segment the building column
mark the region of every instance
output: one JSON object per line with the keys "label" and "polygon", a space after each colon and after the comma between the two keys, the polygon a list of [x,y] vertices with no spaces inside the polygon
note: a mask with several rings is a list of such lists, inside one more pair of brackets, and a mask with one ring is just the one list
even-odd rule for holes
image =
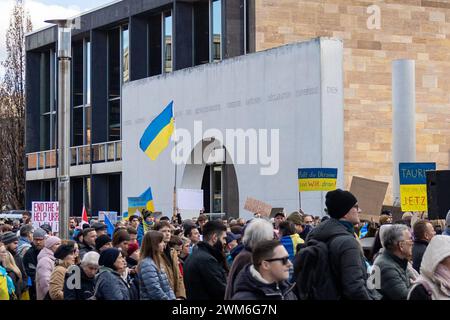
{"label": "building column", "polygon": [[392,62],[392,116],[393,120],[392,127],[392,137],[393,141],[392,145],[393,173],[393,193],[394,205],[399,205],[399,199],[400,195],[399,186],[399,162],[416,162],[416,156],[415,99],[415,60],[396,60]]}
{"label": "building column", "polygon": [[173,51],[174,71],[193,66],[193,7],[191,3],[175,1],[174,4],[174,21],[173,44]]}
{"label": "building column", "polygon": [[130,19],[129,33],[130,37],[130,53],[129,57],[130,61],[130,81],[138,80],[147,77],[148,66],[147,47],[148,40],[147,33],[147,21],[133,15]]}

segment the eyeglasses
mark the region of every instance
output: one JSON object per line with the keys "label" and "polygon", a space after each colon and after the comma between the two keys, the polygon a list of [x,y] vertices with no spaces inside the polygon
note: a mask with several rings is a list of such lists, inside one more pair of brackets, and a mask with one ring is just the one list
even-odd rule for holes
{"label": "eyeglasses", "polygon": [[288,264],[289,258],[289,256],[285,256],[287,257],[278,258],[266,259],[265,261],[269,262],[280,261],[281,261],[283,265],[284,265]]}

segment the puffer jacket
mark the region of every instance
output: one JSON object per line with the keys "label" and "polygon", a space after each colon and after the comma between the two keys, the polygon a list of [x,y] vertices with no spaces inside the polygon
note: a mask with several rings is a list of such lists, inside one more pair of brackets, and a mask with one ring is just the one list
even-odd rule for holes
{"label": "puffer jacket", "polygon": [[96,277],[95,293],[96,299],[101,300],[130,300],[130,293],[128,284],[124,281],[121,275],[117,272],[109,268],[102,266],[99,271]]}
{"label": "puffer jacket", "polygon": [[381,288],[378,290],[383,296],[383,300],[406,300],[411,284],[411,279],[413,277],[408,268],[408,260],[399,258],[389,251],[385,250],[375,259],[374,266],[379,267],[380,281]]}
{"label": "puffer jacket", "polygon": [[54,252],[47,248],[43,248],[40,252],[38,256],[38,261],[36,269],[36,296],[37,300],[43,300],[49,290],[49,286],[50,278],[55,266],[55,258],[53,253]]}
{"label": "puffer jacket", "polygon": [[175,300],[176,298],[174,293],[171,287],[166,273],[163,266],[161,264],[161,269],[158,269],[153,259],[149,257],[142,260],[138,268],[138,274],[140,294],[140,300]]}
{"label": "puffer jacket", "polygon": [[420,269],[421,273],[410,290],[408,297],[409,300],[450,300],[450,295],[449,284],[443,285],[443,279],[438,278],[436,274],[436,270],[441,262],[448,257],[450,257],[450,237],[443,235],[437,235],[432,238],[423,256],[423,257]]}
{"label": "puffer jacket", "polygon": [[290,284],[289,282],[285,281],[278,283],[274,283],[270,284],[265,281],[254,267],[253,265],[247,265],[239,274],[236,279],[232,300],[297,300],[297,298],[293,291],[295,284]]}
{"label": "puffer jacket", "polygon": [[342,222],[334,218],[330,218],[312,230],[308,235],[306,242],[312,239],[328,243],[330,255],[330,266],[333,271],[341,299],[346,300],[379,300],[381,297],[376,290],[369,290],[367,286],[367,280],[369,276],[366,258],[364,256],[363,250],[352,229],[345,225],[350,223]]}

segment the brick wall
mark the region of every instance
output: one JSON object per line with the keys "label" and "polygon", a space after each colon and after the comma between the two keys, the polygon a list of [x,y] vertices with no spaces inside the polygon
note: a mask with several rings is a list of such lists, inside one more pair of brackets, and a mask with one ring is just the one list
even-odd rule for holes
{"label": "brick wall", "polygon": [[[256,50],[258,51],[297,41],[301,41],[315,37],[324,36],[341,38],[344,42],[345,154],[345,166],[346,188],[350,186],[351,177],[355,175],[390,182],[385,204],[392,204],[392,127],[391,62],[395,59],[416,59],[416,117],[417,161],[435,161],[439,169],[449,169],[450,132],[450,1],[391,0],[385,1],[343,0],[255,0],[256,20]],[[370,15],[366,10],[369,6],[377,4],[381,10],[381,28],[372,30],[367,27],[367,21]]]}

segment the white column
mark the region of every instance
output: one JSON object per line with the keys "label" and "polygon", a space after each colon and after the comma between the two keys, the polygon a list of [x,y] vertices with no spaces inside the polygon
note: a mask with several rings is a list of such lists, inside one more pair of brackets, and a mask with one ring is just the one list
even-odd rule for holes
{"label": "white column", "polygon": [[392,145],[393,173],[393,195],[394,203],[398,203],[399,199],[399,172],[398,167],[400,162],[416,162],[416,148],[415,93],[415,60],[396,60],[392,62],[392,118],[392,137],[393,141]]}

